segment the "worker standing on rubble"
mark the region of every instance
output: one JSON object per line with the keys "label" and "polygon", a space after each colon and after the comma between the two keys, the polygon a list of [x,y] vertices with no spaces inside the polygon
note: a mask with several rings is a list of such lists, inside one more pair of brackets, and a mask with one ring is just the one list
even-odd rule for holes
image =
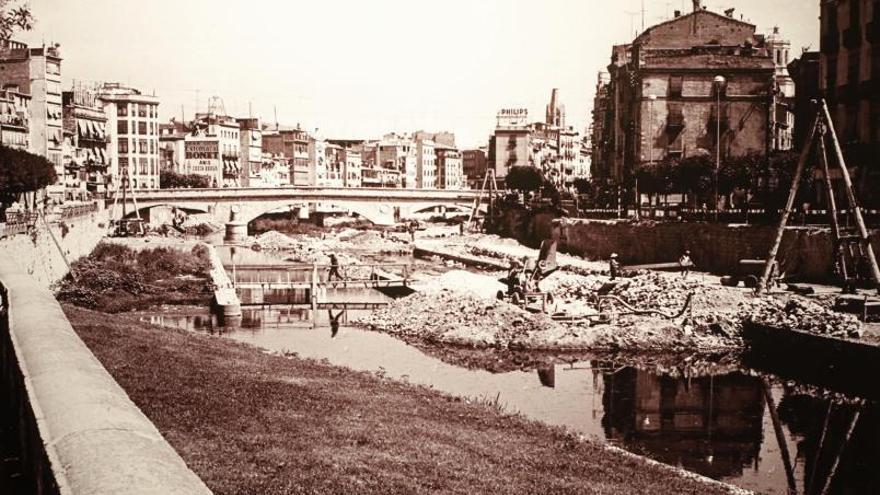
{"label": "worker standing on rubble", "polygon": [[620,266],[618,260],[618,255],[615,253],[611,253],[609,261],[609,268],[610,276],[611,280],[615,280],[620,274]]}
{"label": "worker standing on rubble", "polygon": [[679,264],[682,272],[682,277],[686,278],[689,274],[690,268],[693,267],[693,262],[690,256],[690,251],[686,249],[685,251],[679,260]]}

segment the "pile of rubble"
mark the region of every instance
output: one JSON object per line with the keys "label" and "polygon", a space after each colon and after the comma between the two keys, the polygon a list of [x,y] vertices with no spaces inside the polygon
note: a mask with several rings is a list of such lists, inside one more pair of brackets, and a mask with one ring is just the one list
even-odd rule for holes
{"label": "pile of rubble", "polygon": [[769,326],[792,330],[799,330],[822,335],[843,338],[861,338],[863,330],[861,322],[853,315],[834,312],[816,303],[800,298],[792,297],[787,300],[771,297],[766,297],[746,302],[740,307],[741,319]]}
{"label": "pile of rubble", "polygon": [[397,336],[405,340],[414,340],[418,342],[481,348],[508,348],[528,345],[535,335],[554,330],[561,331],[558,325],[545,315],[532,314],[505,302],[481,297],[472,292],[441,290],[421,292],[397,301],[385,309],[375,312],[362,321],[371,328]]}

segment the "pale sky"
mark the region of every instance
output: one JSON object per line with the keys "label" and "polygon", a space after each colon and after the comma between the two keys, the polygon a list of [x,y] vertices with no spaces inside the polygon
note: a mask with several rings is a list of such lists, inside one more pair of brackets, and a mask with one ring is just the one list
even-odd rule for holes
{"label": "pale sky", "polygon": [[[641,24],[641,0],[249,0],[29,0],[37,20],[35,31],[17,37],[32,44],[60,42],[65,88],[73,80],[124,82],[161,98],[160,117],[180,117],[182,106],[188,120],[196,107],[204,112],[210,96],[222,96],[228,114],[246,117],[250,102],[255,116],[274,123],[273,107],[281,124],[301,124],[327,138],[373,138],[390,131],[455,131],[460,147],[486,144],[499,108],[528,107],[532,120],[542,120],[552,87],[559,87],[569,123],[582,132],[588,124],[597,72],[608,65],[612,45],[628,42]],[[732,6],[767,34],[777,24],[792,41],[793,55],[803,46],[819,47],[819,0],[706,0],[709,9],[720,11]],[[663,21],[676,9],[691,10],[690,0],[644,0],[647,25]]]}

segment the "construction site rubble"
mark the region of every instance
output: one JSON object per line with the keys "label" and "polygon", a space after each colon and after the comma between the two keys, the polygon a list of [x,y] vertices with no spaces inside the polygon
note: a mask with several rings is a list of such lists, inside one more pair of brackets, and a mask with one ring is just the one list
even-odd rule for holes
{"label": "construction site rubble", "polygon": [[798,330],[816,334],[842,338],[861,338],[863,331],[862,324],[855,316],[831,311],[823,306],[801,298],[793,297],[787,300],[774,297],[763,297],[750,300],[742,305],[740,312],[743,319],[768,326],[792,330]]}

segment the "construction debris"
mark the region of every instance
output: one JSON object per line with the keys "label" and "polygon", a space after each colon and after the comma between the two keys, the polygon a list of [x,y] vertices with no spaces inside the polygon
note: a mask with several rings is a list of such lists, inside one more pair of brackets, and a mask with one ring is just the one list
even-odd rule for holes
{"label": "construction debris", "polygon": [[792,330],[797,330],[840,338],[860,338],[863,332],[862,324],[855,316],[832,311],[823,306],[807,300],[793,297],[787,300],[774,297],[764,297],[745,302],[740,309],[742,319],[769,326]]}

